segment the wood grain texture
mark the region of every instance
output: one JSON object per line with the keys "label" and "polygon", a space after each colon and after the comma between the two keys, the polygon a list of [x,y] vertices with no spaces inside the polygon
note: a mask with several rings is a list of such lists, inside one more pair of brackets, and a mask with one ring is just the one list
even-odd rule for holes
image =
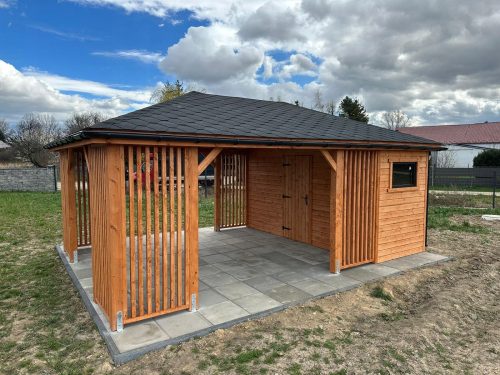
{"label": "wood grain texture", "polygon": [[[379,213],[377,234],[378,252],[377,263],[424,251],[425,247],[425,229],[427,174],[428,151],[380,151],[379,156],[379,171],[380,175],[378,191],[378,209]],[[417,162],[417,187],[413,189],[391,189],[391,166],[392,162]]]}

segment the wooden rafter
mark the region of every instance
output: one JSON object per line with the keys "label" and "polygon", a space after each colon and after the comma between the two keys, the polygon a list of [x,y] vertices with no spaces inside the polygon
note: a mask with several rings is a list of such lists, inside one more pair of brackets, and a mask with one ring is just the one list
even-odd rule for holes
{"label": "wooden rafter", "polygon": [[198,175],[200,175],[215,159],[221,152],[223,148],[219,148],[217,147],[212,149],[208,155],[204,158],[202,162],[198,164]]}
{"label": "wooden rafter", "polygon": [[328,150],[320,150],[321,153],[324,157],[333,170],[334,171],[336,172],[337,170],[337,164]]}

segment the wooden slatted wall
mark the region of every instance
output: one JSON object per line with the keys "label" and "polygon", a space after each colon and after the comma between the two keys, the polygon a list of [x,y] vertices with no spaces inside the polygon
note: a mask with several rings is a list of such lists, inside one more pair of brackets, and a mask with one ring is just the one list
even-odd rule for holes
{"label": "wooden slatted wall", "polygon": [[343,244],[341,269],[375,261],[376,245],[377,199],[378,197],[377,191],[378,177],[378,155],[376,151],[345,151],[344,191]]}
{"label": "wooden slatted wall", "polygon": [[130,260],[127,272],[127,288],[129,293],[125,323],[129,323],[175,311],[190,308],[190,302],[188,297],[186,268],[190,266],[186,247],[185,228],[186,196],[184,186],[186,163],[186,152],[185,148],[128,146],[126,153],[125,163],[128,173],[128,185],[126,189],[128,216],[126,222],[128,240],[127,255]]}
{"label": "wooden slatted wall", "polygon": [[78,246],[77,219],[77,215],[75,185],[75,175],[74,171],[75,167],[75,160],[72,149],[67,150],[63,150],[59,153],[60,159],[61,192],[61,196],[63,223],[63,240],[64,250],[68,255],[70,262],[74,262],[74,253]]}
{"label": "wooden slatted wall", "polygon": [[76,185],[77,220],[78,224],[77,232],[78,236],[78,246],[89,246],[91,242],[90,213],[89,191],[88,176],[88,171],[84,154],[83,149],[78,149],[74,151],[75,163]]}
{"label": "wooden slatted wall", "polygon": [[217,176],[217,181],[221,186],[216,189],[219,195],[218,204],[220,205],[218,211],[219,228],[228,228],[232,227],[243,226],[247,224],[247,155],[239,153],[223,153],[220,156],[220,175]]}

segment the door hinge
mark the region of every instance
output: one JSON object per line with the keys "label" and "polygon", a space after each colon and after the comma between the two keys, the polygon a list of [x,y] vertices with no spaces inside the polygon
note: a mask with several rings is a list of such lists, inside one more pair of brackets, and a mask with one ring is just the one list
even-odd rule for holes
{"label": "door hinge", "polygon": [[282,197],[283,198],[291,198],[291,196],[283,194]]}
{"label": "door hinge", "polygon": [[282,229],[285,230],[291,230],[291,228],[283,226],[282,225]]}

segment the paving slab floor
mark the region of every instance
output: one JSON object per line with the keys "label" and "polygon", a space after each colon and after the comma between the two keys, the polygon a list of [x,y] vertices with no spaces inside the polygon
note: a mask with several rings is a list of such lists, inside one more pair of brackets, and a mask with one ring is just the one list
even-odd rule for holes
{"label": "paving slab floor", "polygon": [[92,274],[90,249],[79,250],[77,263],[69,264],[62,248],[58,247],[59,253],[101,332],[116,363],[122,363],[135,358],[149,351],[207,334],[217,329],[229,327],[242,321],[263,316],[312,299],[330,295],[357,287],[363,284],[411,269],[448,260],[445,256],[426,252],[412,255],[379,264],[369,264],[343,271],[338,276],[329,272],[329,253],[316,247],[248,228],[238,228],[214,232],[212,228],[202,228],[199,232],[200,247],[199,252],[199,273],[200,277],[199,310],[194,312],[183,311],[128,325],[120,332],[111,332],[106,318],[92,297]]}

